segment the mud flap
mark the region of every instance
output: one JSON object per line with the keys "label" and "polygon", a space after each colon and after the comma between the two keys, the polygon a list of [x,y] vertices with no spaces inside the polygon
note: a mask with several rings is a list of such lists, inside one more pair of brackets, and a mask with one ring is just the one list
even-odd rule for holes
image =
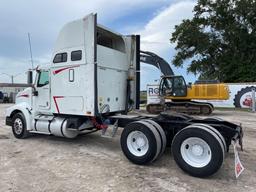
{"label": "mud flap", "polygon": [[235,160],[234,158],[235,164],[235,174],[236,178],[238,178],[244,170],[245,169],[240,160],[239,155],[237,148],[237,142],[235,141],[232,142],[234,150],[234,154]]}

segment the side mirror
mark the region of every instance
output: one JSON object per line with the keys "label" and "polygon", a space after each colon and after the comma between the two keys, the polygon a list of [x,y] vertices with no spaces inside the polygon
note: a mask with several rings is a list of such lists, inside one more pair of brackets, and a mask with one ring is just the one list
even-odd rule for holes
{"label": "side mirror", "polygon": [[189,88],[193,87],[192,86],[192,83],[190,81],[187,86]]}
{"label": "side mirror", "polygon": [[27,73],[27,83],[29,84],[33,84],[33,71],[31,70],[30,69]]}
{"label": "side mirror", "polygon": [[33,96],[38,96],[38,91],[34,89],[33,92]]}
{"label": "side mirror", "polygon": [[32,84],[32,95],[34,96],[38,96],[38,92],[35,87],[36,86]]}

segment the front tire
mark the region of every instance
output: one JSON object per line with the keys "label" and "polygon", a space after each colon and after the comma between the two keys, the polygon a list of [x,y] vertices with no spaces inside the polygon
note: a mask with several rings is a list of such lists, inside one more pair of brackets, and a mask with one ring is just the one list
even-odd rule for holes
{"label": "front tire", "polygon": [[212,131],[204,127],[197,127],[189,126],[176,134],[173,140],[172,145],[172,152],[175,160],[179,167],[184,171],[193,176],[198,177],[206,177],[211,175],[218,171],[222,164],[224,159],[224,152],[221,141],[216,134]]}
{"label": "front tire", "polygon": [[12,131],[14,136],[19,139],[23,139],[27,137],[28,137],[29,133],[27,130],[27,126],[25,118],[23,114],[21,113],[17,113],[13,116],[12,121]]}

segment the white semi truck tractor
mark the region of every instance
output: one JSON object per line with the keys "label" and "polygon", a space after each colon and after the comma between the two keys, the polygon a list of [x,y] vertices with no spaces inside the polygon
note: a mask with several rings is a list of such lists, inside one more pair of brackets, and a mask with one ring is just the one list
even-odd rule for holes
{"label": "white semi truck tractor", "polygon": [[241,125],[214,118],[198,119],[187,115],[175,113],[162,113],[156,116],[150,115],[131,115],[127,113],[130,107],[139,108],[140,79],[140,37],[136,35],[124,36],[97,24],[97,14],[90,14],[83,18],[66,24],[60,32],[55,45],[50,65],[35,68],[36,76],[34,84],[17,95],[16,104],[6,110],[6,124],[12,127],[13,135],[19,139],[25,138],[32,133],[51,135],[69,138],[75,138],[80,134],[93,132],[101,130],[103,136],[106,136],[106,130],[111,128],[109,136],[113,137],[118,127],[124,128],[120,137],[121,147],[124,154],[131,162],[142,165],[151,163],[159,158],[165,150],[166,146],[171,146],[173,157],[180,168],[191,175],[198,177],[205,177],[213,174],[221,167],[232,140],[238,141],[242,147],[242,138],[243,134]]}

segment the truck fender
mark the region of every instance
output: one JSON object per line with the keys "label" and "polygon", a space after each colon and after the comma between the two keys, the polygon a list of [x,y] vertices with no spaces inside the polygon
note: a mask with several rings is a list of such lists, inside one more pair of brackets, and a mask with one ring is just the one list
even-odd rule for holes
{"label": "truck fender", "polygon": [[19,103],[14,105],[10,107],[5,110],[5,117],[9,117],[12,118],[15,114],[19,112],[23,113],[24,116],[26,121],[27,126],[27,130],[33,130],[32,121],[32,117],[31,108],[27,103],[23,102],[21,103]]}

